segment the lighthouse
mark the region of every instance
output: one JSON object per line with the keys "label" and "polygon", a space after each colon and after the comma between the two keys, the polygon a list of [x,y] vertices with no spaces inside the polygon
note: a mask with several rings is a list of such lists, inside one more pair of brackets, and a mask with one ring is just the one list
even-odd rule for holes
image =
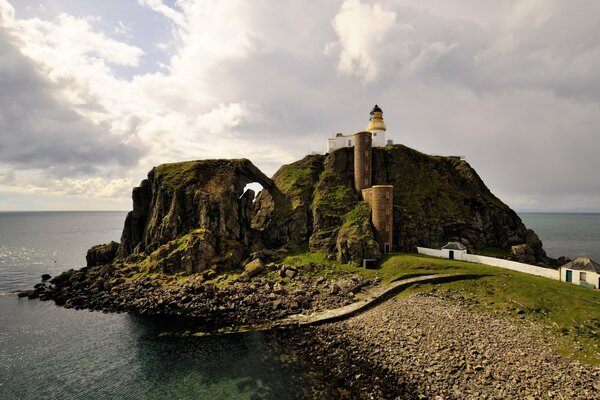
{"label": "lighthouse", "polygon": [[372,133],[372,145],[375,147],[383,147],[387,144],[385,139],[386,127],[385,123],[383,119],[383,112],[381,108],[376,104],[371,111],[369,121],[366,130]]}

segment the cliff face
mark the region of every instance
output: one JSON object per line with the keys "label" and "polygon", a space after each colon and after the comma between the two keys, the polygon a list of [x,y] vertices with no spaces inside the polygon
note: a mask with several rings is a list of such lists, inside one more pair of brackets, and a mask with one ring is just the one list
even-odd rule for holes
{"label": "cliff face", "polygon": [[146,180],[133,190],[133,210],[127,215],[117,255],[120,260],[137,261],[146,260],[151,271],[170,273],[181,272],[200,272],[211,265],[238,265],[246,255],[254,242],[259,242],[258,233],[251,227],[253,191],[249,190],[243,193],[244,187],[251,182],[258,182],[272,193],[273,198],[277,198],[276,189],[271,181],[247,159],[234,160],[204,160],[160,165],[150,171]]}
{"label": "cliff face", "polygon": [[[472,251],[492,247],[499,247],[509,252],[515,246],[514,256],[522,261],[547,264],[548,260],[537,235],[526,228],[516,213],[492,194],[477,174],[466,161],[453,157],[429,156],[401,145],[382,148],[373,148],[373,185],[384,184],[394,185],[394,250],[412,252],[417,246],[439,247],[450,241],[461,241]],[[379,254],[369,225],[350,234],[348,230],[352,212],[361,203],[357,194],[352,190],[353,176],[353,150],[348,148],[338,150],[326,156],[310,156],[295,163],[283,166],[274,176],[275,183],[290,202],[299,206],[292,210],[303,218],[292,218],[292,214],[279,213],[275,203],[267,192],[261,192],[256,201],[254,221],[257,228],[268,232],[272,243],[284,243],[286,238],[276,230],[268,230],[274,226],[284,226],[293,219],[309,239],[310,250],[324,250],[341,261],[358,260],[362,258],[377,258]],[[304,166],[310,161],[311,169],[322,173],[304,175],[295,171],[305,171]]]}

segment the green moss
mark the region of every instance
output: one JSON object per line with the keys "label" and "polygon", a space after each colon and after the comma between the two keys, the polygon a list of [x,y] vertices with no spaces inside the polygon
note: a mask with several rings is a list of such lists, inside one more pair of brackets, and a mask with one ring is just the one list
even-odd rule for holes
{"label": "green moss", "polygon": [[323,156],[315,155],[311,155],[291,164],[285,165],[280,168],[274,176],[273,179],[277,187],[286,195],[299,199],[303,199],[311,195],[315,181],[323,167]]}
{"label": "green moss", "polygon": [[172,249],[167,256],[169,257],[188,248],[193,241],[199,240],[204,240],[208,232],[205,228],[198,228],[185,235],[182,236],[168,243],[167,246]]}
{"label": "green moss", "polygon": [[367,202],[361,201],[351,210],[346,214],[344,216],[344,221],[343,226],[349,226],[362,224],[366,221],[370,221],[371,214],[371,210]]}
{"label": "green moss", "polygon": [[315,191],[313,202],[313,208],[317,213],[326,218],[331,216],[335,222],[339,222],[338,227],[342,222],[343,216],[353,208],[358,201],[358,197],[349,185],[344,180],[342,176],[332,171],[326,170],[321,175]]}
{"label": "green moss", "polygon": [[162,164],[156,167],[154,171],[155,177],[161,181],[166,187],[176,190],[176,189],[183,188],[194,183],[198,180],[198,171],[206,162],[202,160],[192,161]]}

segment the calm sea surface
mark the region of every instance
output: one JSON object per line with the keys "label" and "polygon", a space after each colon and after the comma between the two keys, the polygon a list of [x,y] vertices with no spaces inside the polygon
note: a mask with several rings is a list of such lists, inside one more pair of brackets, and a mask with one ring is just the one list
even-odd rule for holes
{"label": "calm sea surface", "polygon": [[[161,336],[161,332],[181,332],[190,328],[174,321],[133,317],[129,315],[70,310],[56,307],[52,303],[19,299],[7,292],[32,287],[44,272],[54,276],[68,268],[79,268],[85,265],[85,251],[93,245],[119,239],[125,215],[121,212],[46,212],[40,213],[0,213],[0,399],[281,399],[298,398],[301,390],[312,384],[306,373],[297,365],[279,362],[286,346],[259,334],[229,335],[214,337]],[[524,223],[538,233],[549,255],[556,257],[563,255],[572,257],[584,255],[600,261],[600,214],[541,214],[521,213]]]}
{"label": "calm sea surface", "polygon": [[526,226],[536,232],[542,241],[545,249],[549,256],[556,258],[562,256],[566,256],[571,258],[582,257],[588,257],[600,263],[600,214],[582,213],[577,214],[573,213],[519,213],[519,215]]}
{"label": "calm sea surface", "polygon": [[40,281],[40,274],[48,273],[54,276],[68,268],[79,268],[85,265],[85,251],[93,245],[119,239],[125,216],[124,212],[44,212],[40,213],[0,213],[0,399],[279,399],[298,398],[302,388],[310,386],[307,374],[296,365],[278,361],[285,345],[272,340],[266,341],[263,334],[250,334],[201,337],[161,336],[162,332],[182,332],[191,328],[175,321],[143,318],[126,315],[64,309],[47,302],[19,299],[7,292],[17,289],[29,288]]}

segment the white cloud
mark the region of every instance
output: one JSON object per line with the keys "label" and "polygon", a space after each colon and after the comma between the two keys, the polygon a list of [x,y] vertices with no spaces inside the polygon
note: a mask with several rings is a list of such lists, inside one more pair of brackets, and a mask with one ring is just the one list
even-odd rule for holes
{"label": "white cloud", "polygon": [[[283,162],[293,161],[310,150],[322,150],[329,133],[362,129],[374,102],[383,106],[391,139],[427,152],[464,154],[480,172],[494,193],[518,207],[566,207],[569,201],[557,191],[570,190],[572,207],[591,203],[579,199],[598,197],[593,173],[600,165],[591,151],[600,147],[595,129],[600,124],[599,27],[600,3],[591,0],[559,1],[431,0],[352,0],[314,3],[269,1],[139,0],[139,11],[153,13],[153,18],[135,19],[136,15],[103,15],[103,20],[68,11],[51,18],[40,12],[37,18],[22,18],[6,0],[0,0],[0,47],[27,55],[28,64],[3,56],[1,60],[0,127],[11,136],[0,136],[0,161],[5,163],[0,180],[49,192],[66,193],[59,185],[73,186],[73,193],[100,193],[98,186],[122,179],[137,182],[156,163],[195,158],[249,157],[270,174]],[[142,39],[160,23],[170,35]],[[563,166],[555,161],[563,158],[572,160]],[[89,0],[87,10],[93,10],[97,3]],[[146,65],[162,65],[150,72]],[[97,174],[104,180],[96,186]]]}
{"label": "white cloud", "polygon": [[[338,36],[341,49],[338,65],[338,70],[345,74],[362,76],[366,82],[371,81],[378,77],[380,66],[379,58],[392,30],[396,24],[396,16],[394,12],[384,10],[381,5],[377,4],[371,6],[363,4],[356,0],[346,0],[342,5],[339,12],[335,17],[332,24]],[[407,30],[412,29],[411,25],[402,25],[400,29]],[[331,48],[330,43],[326,49],[327,54]]]}

